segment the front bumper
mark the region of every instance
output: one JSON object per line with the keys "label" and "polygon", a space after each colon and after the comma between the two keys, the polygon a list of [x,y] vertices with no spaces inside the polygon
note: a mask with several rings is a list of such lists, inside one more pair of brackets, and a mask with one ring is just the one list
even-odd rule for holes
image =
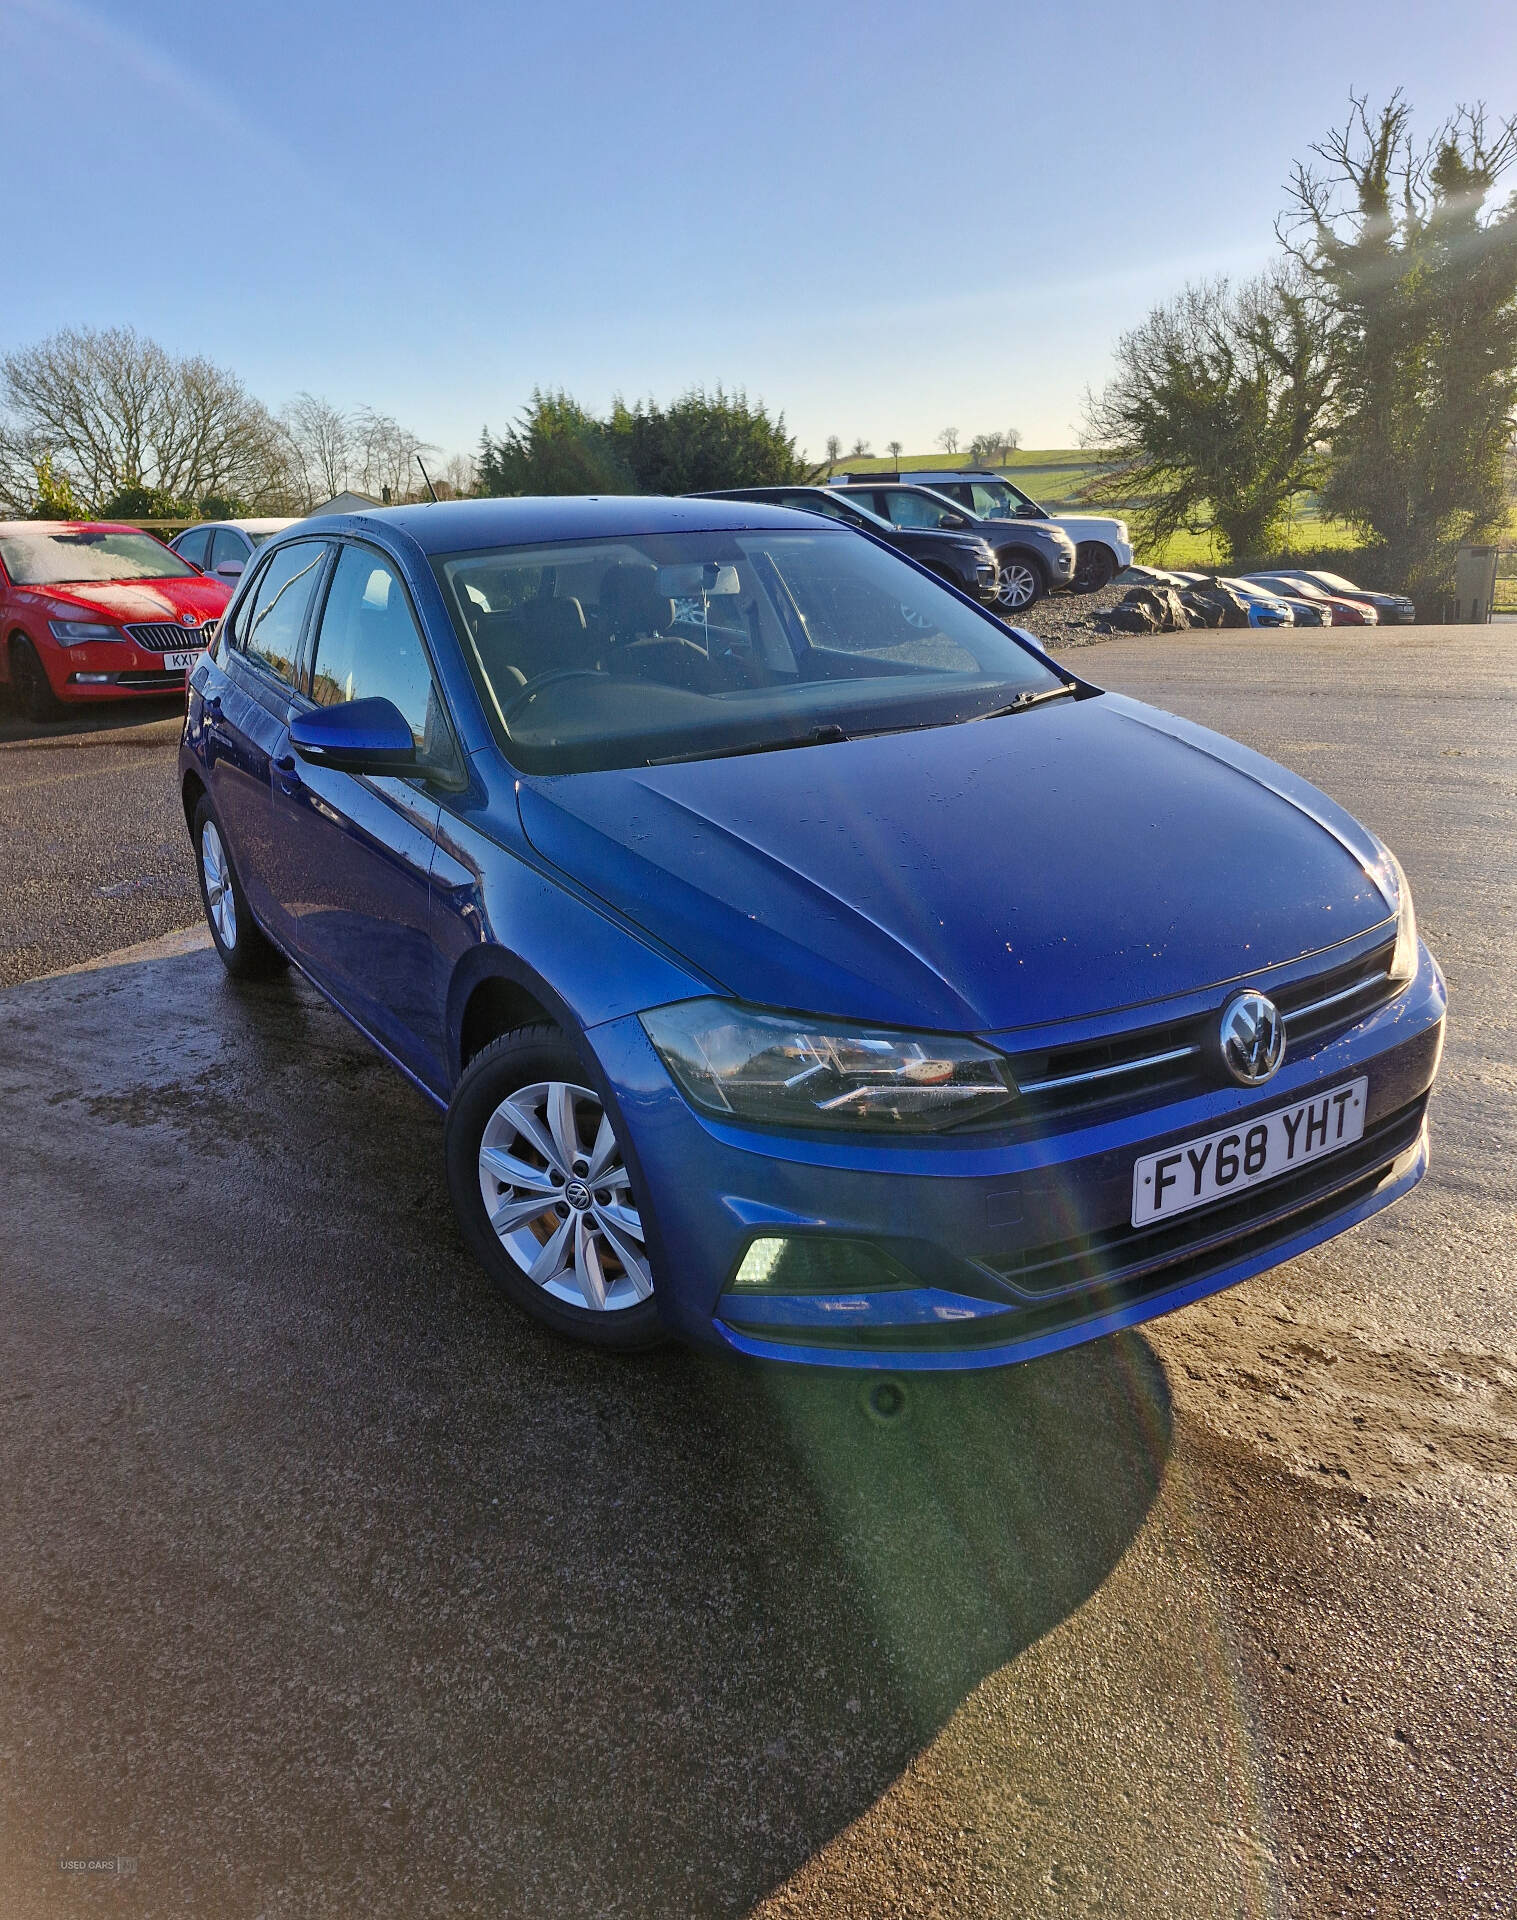
{"label": "front bumper", "polygon": [[[1417,978],[1392,1001],[1253,1092],[1224,1087],[1062,1131],[1010,1139],[969,1134],[897,1145],[781,1136],[706,1120],[678,1094],[635,1017],[592,1030],[638,1181],[663,1314],[672,1329],[698,1344],[804,1364],[913,1370],[983,1368],[1037,1356],[1152,1318],[1295,1256],[1389,1205],[1418,1181],[1427,1165],[1426,1103],[1441,1053],[1446,996],[1440,973],[1425,949]],[[1370,1079],[1364,1141],[1283,1177],[1147,1229],[1130,1226],[1133,1162],[1144,1154],[1266,1113],[1313,1089],[1363,1074]],[[796,1293],[733,1292],[728,1285],[755,1240],[781,1237],[873,1249],[899,1283],[872,1291],[869,1283]]]}
{"label": "front bumper", "polygon": [[[163,669],[163,656],[129,642],[92,642],[70,648],[52,644],[38,650],[53,691],[60,700],[71,703],[134,697],[165,697],[184,693],[188,676],[184,671],[168,672]],[[183,651],[195,651],[193,643]]]}

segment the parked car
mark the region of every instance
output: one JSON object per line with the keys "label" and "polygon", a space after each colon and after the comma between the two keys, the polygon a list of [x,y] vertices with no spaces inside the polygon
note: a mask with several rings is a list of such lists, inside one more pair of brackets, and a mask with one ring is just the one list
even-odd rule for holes
{"label": "parked car", "polygon": [[858,473],[839,476],[839,481],[863,483],[906,480],[943,494],[981,519],[1049,520],[1064,529],[1076,546],[1076,563],[1073,590],[1086,593],[1104,587],[1134,559],[1128,524],[1119,518],[1087,514],[1051,513],[1001,474],[986,469],[960,468],[881,474]]}
{"label": "parked car", "polygon": [[1248,623],[1251,628],[1279,628],[1295,624],[1293,608],[1289,600],[1250,580],[1201,572],[1182,571],[1171,573],[1167,577],[1178,584],[1182,592],[1188,589],[1204,589],[1214,584],[1229,590],[1245,603],[1248,611]]}
{"label": "parked car", "polygon": [[1285,593],[1320,608],[1325,616],[1325,623],[1335,626],[1379,625],[1380,617],[1375,607],[1363,600],[1336,595],[1302,576],[1279,574],[1255,574],[1246,577],[1267,590]]}
{"label": "parked car", "polygon": [[294,523],[289,517],[264,517],[199,523],[187,529],[169,542],[170,548],[202,570],[230,583],[239,578],[261,543]]}
{"label": "parked car", "polygon": [[1416,619],[1415,603],[1405,595],[1375,592],[1357,587],[1342,576],[1330,572],[1289,569],[1277,569],[1278,576],[1283,579],[1292,579],[1314,586],[1335,597],[1359,603],[1374,609],[1380,624],[1414,623]]}
{"label": "parked car", "polygon": [[1000,575],[996,598],[998,610],[1008,617],[1025,611],[1046,593],[1070,589],[1076,568],[1075,546],[1067,533],[1049,520],[1021,522],[1012,533],[1004,521],[981,519],[929,488],[912,485],[856,482],[837,490],[868,505],[875,513],[900,527],[972,532],[987,542],[995,553]]}
{"label": "parked car", "polygon": [[229,587],[206,577],[153,537],[131,526],[104,523],[27,521],[0,524],[0,674],[23,710],[35,720],[57,717],[68,705],[170,693],[184,688],[189,669],[208,642],[229,599]]}
{"label": "parked car", "polygon": [[838,491],[821,487],[789,486],[715,490],[690,497],[749,501],[818,514],[864,533],[888,545],[975,598],[993,605],[1001,587],[995,555],[985,540],[971,534],[895,524],[869,508],[861,498],[845,497]]}
{"label": "parked car", "polygon": [[[548,1327],[613,1348],[639,1347],[668,1334],[753,1355],[863,1369],[978,1367],[1034,1356],[1164,1313],[1326,1240],[1405,1194],[1427,1165],[1426,1106],[1442,1043],[1445,991],[1392,854],[1329,798],[1253,751],[1084,681],[884,545],[812,515],[728,500],[607,497],[452,502],[306,522],[260,552],[193,684],[179,764],[184,806],[214,945],[234,979],[292,961],[443,1110],[447,1176],[464,1235],[502,1294]],[[379,1239],[391,1193],[370,1196]]]}

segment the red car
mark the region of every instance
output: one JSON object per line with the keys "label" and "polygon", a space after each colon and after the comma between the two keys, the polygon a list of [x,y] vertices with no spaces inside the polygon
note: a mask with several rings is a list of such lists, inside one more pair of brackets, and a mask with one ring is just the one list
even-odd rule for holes
{"label": "red car", "polygon": [[231,587],[202,573],[151,536],[129,526],[100,523],[0,521],[0,684],[8,681],[17,702],[34,720],[57,716],[68,704],[182,692],[195,658],[208,644],[231,595]]}
{"label": "red car", "polygon": [[1246,577],[1253,583],[1287,598],[1307,600],[1322,610],[1331,626],[1379,625],[1380,617],[1375,607],[1364,600],[1348,598],[1332,593],[1315,581],[1298,574],[1255,574]]}

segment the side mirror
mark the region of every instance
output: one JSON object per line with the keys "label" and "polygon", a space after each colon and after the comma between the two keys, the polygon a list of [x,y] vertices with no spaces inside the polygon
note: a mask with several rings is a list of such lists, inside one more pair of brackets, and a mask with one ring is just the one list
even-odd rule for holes
{"label": "side mirror", "polygon": [[219,563],[214,570],[217,575],[229,579],[239,579],[245,570],[245,563],[234,560]]}
{"label": "side mirror", "polygon": [[310,763],[350,773],[415,775],[420,769],[412,731],[399,710],[386,698],[359,699],[319,708],[298,716],[289,726],[290,743],[299,756]]}

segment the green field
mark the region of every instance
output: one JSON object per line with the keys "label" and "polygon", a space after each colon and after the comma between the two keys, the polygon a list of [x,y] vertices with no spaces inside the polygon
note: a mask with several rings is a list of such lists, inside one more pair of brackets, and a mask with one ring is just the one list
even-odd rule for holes
{"label": "green field", "polygon": [[[1092,507],[1081,501],[1080,494],[1108,468],[1095,452],[1078,449],[1018,449],[1006,463],[997,463],[995,468],[1049,510],[1120,513],[1121,509]],[[1292,544],[1297,550],[1327,547],[1353,548],[1364,544],[1362,534],[1348,523],[1323,516],[1309,495],[1299,503],[1292,525]],[[1223,564],[1212,533],[1182,533],[1150,550],[1139,549],[1137,559],[1150,565],[1207,569]],[[901,455],[898,469],[904,476],[915,470],[936,470],[970,463],[966,453],[950,456],[940,453]],[[844,459],[838,462],[839,469],[860,472],[892,470],[892,462],[884,457]],[[1507,539],[1517,543],[1517,511],[1508,520]],[[1512,595],[1514,583],[1502,580],[1506,596]]]}

